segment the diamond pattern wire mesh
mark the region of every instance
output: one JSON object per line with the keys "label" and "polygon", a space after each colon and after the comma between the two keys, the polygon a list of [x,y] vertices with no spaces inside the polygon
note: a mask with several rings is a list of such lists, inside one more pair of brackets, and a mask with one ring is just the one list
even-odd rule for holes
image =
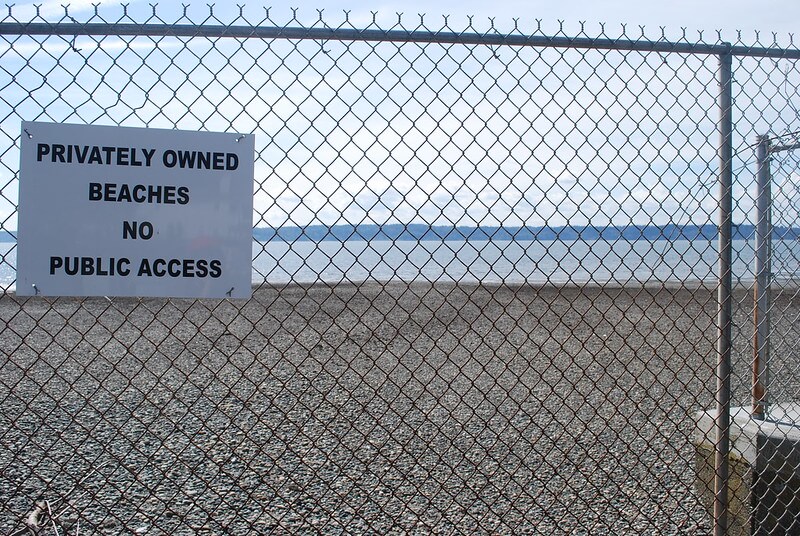
{"label": "diamond pattern wire mesh", "polygon": [[[765,419],[755,428],[765,434],[755,455],[756,470],[752,480],[754,501],[751,506],[754,529],[766,533],[794,533],[799,530],[796,513],[798,506],[795,488],[798,468],[795,459],[797,440],[796,430],[800,420],[797,410],[798,396],[796,349],[798,336],[796,303],[798,299],[798,229],[796,186],[798,165],[795,134],[784,130],[772,133],[769,139],[768,160],[766,164],[770,170],[771,206],[770,214],[765,217],[772,227],[769,254],[770,263],[768,279],[769,297],[767,322],[769,333],[766,339],[759,342],[766,350],[762,359],[766,364],[766,373],[763,377],[767,401]],[[797,110],[789,102],[785,111],[797,118]],[[748,401],[739,399],[741,404],[747,407]],[[743,376],[747,371],[739,371]]]}
{"label": "diamond pattern wire mesh", "polygon": [[[741,416],[749,413],[752,403],[753,365],[743,358],[749,353],[752,361],[755,351],[754,339],[756,316],[754,294],[756,243],[755,227],[759,217],[754,210],[758,189],[754,178],[758,170],[756,155],[757,135],[768,135],[771,149],[793,143],[798,119],[796,97],[799,80],[796,60],[756,60],[752,58],[739,58],[734,61],[735,77],[739,86],[735,99],[735,109],[740,118],[736,122],[737,153],[743,156],[738,168],[750,182],[739,177],[739,184],[734,186],[734,226],[739,225],[734,240],[738,238],[743,265],[738,275],[739,288],[751,290],[741,292],[734,300],[734,360],[738,355],[742,365],[734,367],[732,379],[732,401],[735,426],[743,426],[746,434],[735,433],[732,442],[733,456],[748,460],[753,471],[750,475],[734,468],[731,484],[733,493],[748,497],[751,502],[733,508],[739,520],[751,519],[754,532],[775,534],[793,533],[799,530],[795,522],[798,505],[795,498],[797,467],[791,460],[790,453],[797,449],[795,404],[797,395],[794,358],[796,342],[797,300],[796,246],[797,214],[791,200],[792,181],[797,177],[796,158],[791,150],[770,154],[767,166],[771,172],[771,249],[768,257],[772,267],[768,279],[771,299],[768,310],[769,337],[760,343],[766,348],[767,375],[762,379],[767,391],[768,404],[765,421],[753,421]],[[748,433],[756,435],[759,440],[741,439]],[[760,118],[754,111],[761,109]]]}
{"label": "diamond pattern wire mesh", "polygon": [[[776,324],[771,335],[770,360],[770,370],[772,378],[768,382],[770,397],[777,404],[795,402],[800,396],[797,369],[797,349],[793,343],[798,340],[798,329],[796,312],[791,310],[790,304],[798,299],[798,280],[800,280],[800,242],[795,234],[798,227],[798,209],[800,202],[797,180],[800,160],[797,150],[787,150],[773,154],[770,164],[772,179],[772,225],[774,230],[771,255],[772,269],[772,286],[775,299],[772,305],[771,314],[779,319],[787,318],[789,322]],[[794,142],[794,136],[779,138],[776,143]]]}
{"label": "diamond pattern wire mesh", "polygon": [[[84,12],[80,23],[193,24],[198,35],[4,36],[1,48],[0,231],[16,234],[19,121],[30,120],[253,133],[256,137],[254,200],[253,299],[242,301],[137,298],[19,298],[14,293],[15,242],[3,247],[0,346],[0,531],[19,535],[38,525],[41,533],[398,533],[688,533],[709,531],[712,522],[695,483],[694,412],[713,405],[716,360],[717,58],[713,55],[490,45],[206,37],[207,25],[297,27],[305,23],[248,15],[242,7],[227,20],[212,9],[166,17],[156,9],[137,18],[122,8]],[[752,140],[757,133],[797,127],[792,105],[797,73],[791,61],[736,59],[735,222],[745,224],[752,213]],[[746,406],[752,345],[749,241],[735,258],[734,395]],[[775,304],[776,384],[793,396],[795,292],[783,292]],[[400,17],[389,28],[367,23],[367,29],[498,34],[494,24],[434,25],[423,17]],[[775,216],[790,216],[796,204],[791,190]],[[645,35],[610,34],[603,27],[597,38],[645,39]],[[528,29],[515,22],[513,33],[544,35],[541,25]],[[77,22],[67,9],[52,21]],[[308,28],[328,27],[321,14]],[[4,22],[21,22],[10,7]],[[338,28],[358,28],[347,16]],[[40,13],[25,22],[49,22]]]}

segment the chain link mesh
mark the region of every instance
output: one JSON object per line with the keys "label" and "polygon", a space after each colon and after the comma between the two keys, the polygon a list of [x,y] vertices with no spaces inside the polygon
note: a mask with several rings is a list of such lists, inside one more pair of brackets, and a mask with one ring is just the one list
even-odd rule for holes
{"label": "chain link mesh", "polygon": [[[194,26],[197,35],[4,35],[0,43],[0,230],[8,237],[2,248],[0,314],[0,529],[3,533],[154,534],[345,533],[698,533],[712,528],[695,457],[696,412],[714,405],[717,328],[717,56],[704,54],[448,43],[208,37],[204,28],[331,28],[321,15],[311,23],[251,16],[243,7],[226,20],[219,12],[187,9],[168,21],[156,8],[138,18],[123,8],[45,16],[22,20],[11,7],[2,22]],[[24,120],[255,133],[253,297],[248,301],[133,298],[20,298],[14,293],[20,121]],[[755,135],[796,131],[796,61],[735,57],[733,401],[749,405],[752,354],[754,151]],[[797,240],[793,234],[774,242],[775,289],[770,390],[775,401],[792,402],[797,395]],[[332,27],[498,35],[493,19],[484,26],[401,16],[388,28],[367,20],[361,27],[347,15]],[[782,155],[775,176],[775,227],[797,229],[796,151]],[[647,39],[643,32],[612,34],[602,27],[597,39]],[[546,35],[540,23],[528,29],[516,20],[509,34]]]}
{"label": "chain link mesh", "polygon": [[[797,178],[800,167],[800,153],[796,149],[773,153],[770,165],[772,177],[772,218],[773,236],[771,256],[772,268],[772,289],[774,300],[771,309],[771,316],[779,319],[786,318],[789,322],[780,322],[771,328],[769,365],[772,378],[767,381],[770,396],[777,404],[795,402],[800,395],[796,341],[800,340],[796,311],[791,310],[791,304],[797,301],[800,276],[800,237],[796,234],[800,223],[798,211],[800,201]],[[794,135],[778,138],[777,143],[794,140]],[[794,415],[789,419],[796,422],[800,416]]]}

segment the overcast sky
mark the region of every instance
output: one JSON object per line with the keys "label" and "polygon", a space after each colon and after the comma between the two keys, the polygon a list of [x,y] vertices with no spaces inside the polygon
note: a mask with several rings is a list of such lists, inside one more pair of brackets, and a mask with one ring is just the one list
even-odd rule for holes
{"label": "overcast sky", "polygon": [[[515,16],[523,22],[541,18],[544,27],[556,29],[559,20],[563,20],[568,28],[579,28],[578,23],[584,21],[596,30],[602,21],[614,29],[625,23],[631,28],[644,24],[650,32],[658,34],[660,25],[666,27],[668,35],[676,35],[684,27],[696,36],[700,29],[709,37],[717,30],[723,30],[727,39],[735,39],[735,30],[742,30],[746,41],[752,41],[754,31],[762,31],[762,38],[771,41],[772,32],[778,32],[780,43],[789,39],[789,34],[797,30],[800,19],[800,0],[678,0],[660,1],[634,0],[527,0],[437,0],[385,0],[381,1],[351,0],[275,0],[271,2],[242,0],[238,2],[228,1],[215,2],[216,13],[224,13],[228,5],[245,4],[246,13],[257,19],[264,6],[271,6],[273,18],[279,22],[287,17],[292,7],[297,8],[300,21],[316,17],[316,9],[324,9],[326,21],[340,17],[343,10],[349,10],[356,21],[371,17],[370,12],[378,12],[381,21],[390,21],[399,11],[408,16],[425,13],[432,24],[440,23],[442,14],[452,16],[452,22],[462,26],[468,15],[475,16],[477,22],[494,16],[499,27],[509,24]],[[73,14],[94,9],[92,5],[96,0],[61,0],[29,1],[15,1],[15,14],[33,13],[33,4],[42,4],[41,13],[50,16],[64,13],[62,5],[69,5]],[[160,14],[183,10],[182,3],[190,4],[190,12],[196,17],[207,10],[208,1],[194,2],[138,0],[126,0],[130,10],[150,10],[150,3],[157,3]],[[103,9],[120,6],[120,2],[103,2]]]}
{"label": "overcast sky", "polygon": [[[208,83],[206,68],[219,73],[228,60],[202,55],[205,69],[195,69],[198,56],[211,43],[195,42],[191,54],[180,55],[181,72],[168,72],[179,43],[166,40],[147,61],[152,70],[135,69],[136,83],[127,85],[125,76],[108,76],[110,83],[124,83],[123,99],[84,68],[82,85],[98,88],[88,103],[81,93],[59,108],[68,90],[52,96],[61,81],[68,88],[74,79],[54,70],[44,86],[28,71],[39,102],[51,102],[46,117],[26,116],[23,105],[17,110],[26,119],[115,122],[132,126],[194,129],[202,117],[202,129],[258,131],[256,173],[262,187],[255,193],[256,225],[348,221],[508,224],[575,223],[616,221],[652,222],[706,220],[714,213],[715,150],[714,58],[572,53],[555,50],[498,55],[487,48],[432,47],[421,57],[417,47],[405,47],[405,57],[389,46],[382,48],[391,62],[370,53],[374,44],[345,50],[331,43],[323,56],[315,42],[271,44],[270,54],[239,55],[236,68],[247,73],[247,83],[231,88]],[[365,0],[245,2],[243,22],[234,1],[218,1],[209,20],[209,0],[191,4],[184,20],[182,2],[159,2],[152,20],[152,0],[128,0],[129,20],[172,23],[315,25],[323,8],[326,26],[344,25],[345,9],[352,28],[368,27],[374,16],[381,29],[393,28],[401,11],[403,29],[417,29],[422,12],[426,30],[439,31],[447,13],[449,31],[466,31],[470,14],[474,31],[490,31],[490,16],[499,32],[513,31],[515,17],[523,34],[536,31],[538,19],[544,35],[621,37],[640,38],[645,25],[647,38],[675,40],[698,41],[717,42],[720,29],[724,40],[736,41],[740,29],[742,44],[788,45],[800,21],[800,0],[648,1],[617,0],[479,1]],[[741,94],[735,167],[749,174],[753,151],[747,144],[758,133],[795,131],[799,116],[793,101],[800,76],[794,63],[769,61],[756,70],[748,63],[737,80]],[[86,36],[75,41],[80,54],[65,54],[65,68],[78,70],[98,40]],[[80,22],[94,20],[92,0],[71,0],[68,13]],[[61,20],[67,0],[43,1],[39,12],[48,20]],[[19,2],[12,9],[16,21],[30,21],[36,12],[32,2]],[[102,2],[101,17],[110,22],[123,18],[119,2]],[[181,84],[179,94],[159,82],[159,72],[168,80],[178,80],[187,72],[194,73],[191,83]],[[740,187],[737,222],[750,212],[750,197]],[[448,77],[432,76],[425,85],[420,78],[434,58],[439,58],[435,71]],[[54,38],[48,44],[57,56],[67,50],[69,41]],[[128,49],[112,38],[101,42],[112,55]],[[121,63],[142,61],[130,48]],[[236,83],[237,71],[221,76],[221,83]],[[152,48],[153,42],[143,38],[135,47]],[[418,58],[417,71],[408,68],[409,58]],[[265,5],[270,5],[270,20],[264,23]],[[438,94],[430,88],[447,80]],[[96,55],[94,60],[103,63],[108,56]],[[291,22],[293,5],[299,22]],[[337,70],[328,64],[338,57]],[[253,52],[262,44],[248,43]],[[240,100],[227,98],[234,91]]]}

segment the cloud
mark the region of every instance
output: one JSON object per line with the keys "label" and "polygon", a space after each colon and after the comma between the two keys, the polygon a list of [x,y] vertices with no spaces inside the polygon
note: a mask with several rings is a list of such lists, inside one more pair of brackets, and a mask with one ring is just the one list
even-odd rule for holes
{"label": "cloud", "polygon": [[[358,220],[499,223],[605,222],[627,218],[646,222],[712,216],[715,191],[704,187],[716,174],[716,58],[623,52],[475,46],[277,41],[197,40],[187,46],[179,39],[86,38],[76,41],[81,54],[69,53],[70,42],[60,38],[39,42],[19,40],[0,51],[6,63],[21,69],[3,93],[19,117],[92,122],[146,123],[152,126],[255,132],[257,137],[256,223]],[[737,66],[737,167],[748,162],[753,134],[796,126],[798,119],[782,81],[793,87],[800,85],[795,65],[743,60]],[[469,9],[475,10],[474,29],[489,28],[488,10],[498,10],[497,24],[511,24],[512,8],[528,12],[524,4],[449,3],[435,8],[457,12],[448,22],[453,30],[464,30]],[[405,10],[404,27],[414,29],[420,21],[415,12],[432,6],[413,2],[381,5],[381,21],[396,20],[395,10]],[[369,5],[356,3],[350,21],[355,27],[370,24]],[[329,26],[341,25],[345,16],[331,3],[324,15]],[[753,199],[749,190],[742,189],[737,210],[746,215]],[[434,12],[424,19],[427,29],[439,29],[445,20]],[[291,12],[280,3],[271,14],[275,22],[284,21]],[[71,2],[70,14],[94,9],[90,1]],[[41,10],[58,19],[61,2],[44,3]],[[301,9],[301,22],[319,19],[316,10]],[[618,1],[591,15],[613,13],[624,4]],[[46,69],[24,70],[27,61],[45,61]],[[530,17],[520,22],[522,31],[536,29],[537,23]],[[209,8],[191,7],[192,16],[202,21]],[[236,11],[219,5],[218,16],[236,16]],[[151,7],[140,2],[130,7],[144,13]],[[9,132],[19,128],[16,115],[9,123]],[[28,60],[28,53],[46,52]]]}

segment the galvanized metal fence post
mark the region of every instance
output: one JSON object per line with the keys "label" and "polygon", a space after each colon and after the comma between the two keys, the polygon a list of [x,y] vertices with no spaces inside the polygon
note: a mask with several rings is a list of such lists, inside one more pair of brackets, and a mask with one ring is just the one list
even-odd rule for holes
{"label": "galvanized metal fence post", "polygon": [[719,209],[719,230],[718,234],[719,246],[718,316],[716,412],[715,425],[715,470],[713,519],[715,536],[723,536],[727,533],[729,457],[730,439],[730,399],[732,299],[732,246],[731,242],[732,214],[732,58],[730,51],[719,55],[720,67],[718,71],[720,90],[718,103],[720,112],[720,118],[718,126],[719,138],[718,154],[719,158],[719,184],[720,188]]}
{"label": "galvanized metal fence post", "polygon": [[752,396],[752,414],[754,418],[764,419],[768,409],[768,374],[770,287],[771,265],[770,261],[772,224],[771,219],[771,192],[769,160],[770,139],[766,134],[758,137],[757,156],[756,234],[755,253],[754,323],[754,350]]}

